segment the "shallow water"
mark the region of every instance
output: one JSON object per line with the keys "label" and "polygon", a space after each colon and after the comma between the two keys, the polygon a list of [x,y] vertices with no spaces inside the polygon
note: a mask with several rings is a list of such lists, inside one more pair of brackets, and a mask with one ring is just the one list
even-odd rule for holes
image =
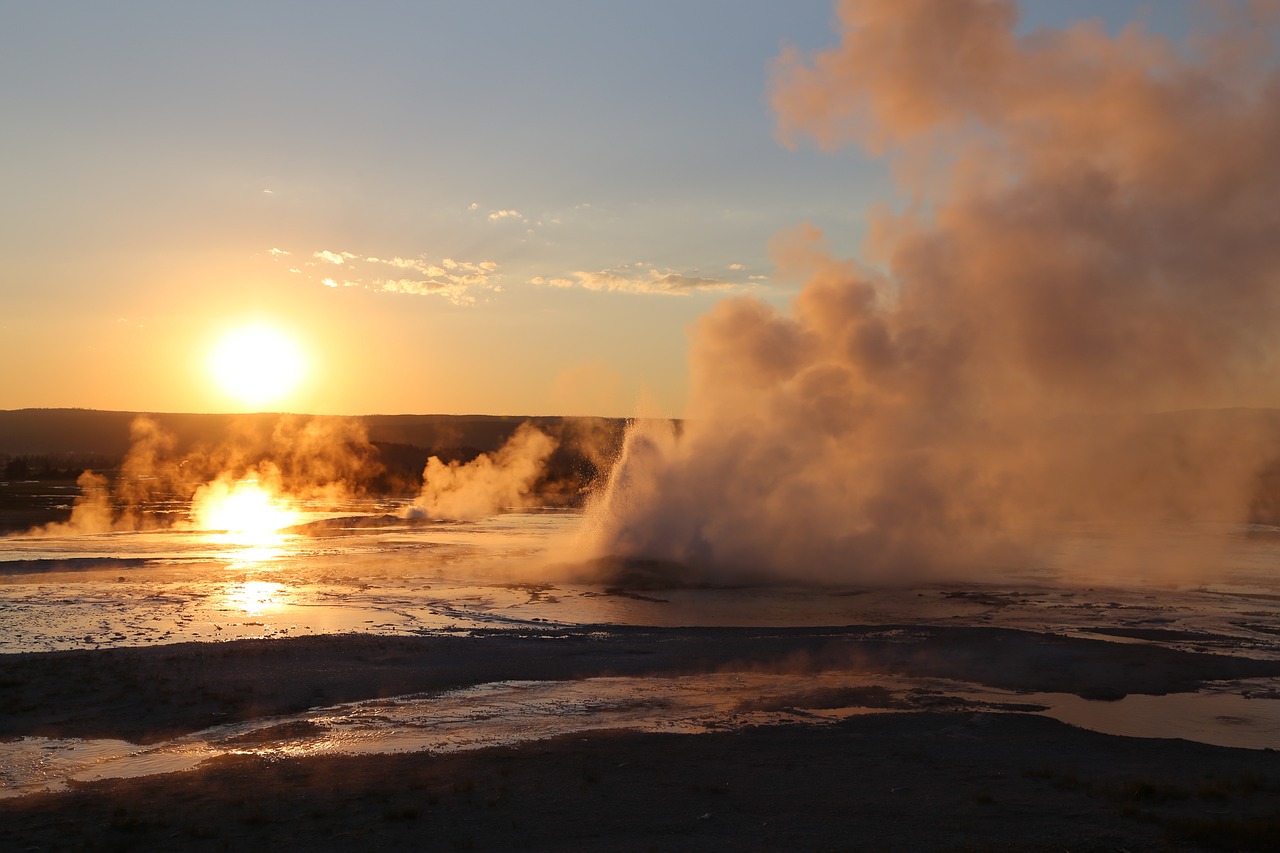
{"label": "shallow water", "polygon": [[[1261,658],[1280,658],[1280,542],[1271,531],[1182,527],[1140,535],[1075,531],[1033,560],[960,581],[933,581],[891,589],[848,585],[620,590],[576,578],[561,555],[581,516],[563,511],[512,513],[474,523],[402,521],[384,504],[315,515],[323,524],[252,541],[183,530],[72,536],[0,538],[0,654],[353,632],[402,636],[506,628],[523,632],[554,625],[733,626],[751,627],[918,624],[1002,627]],[[743,673],[667,678],[591,679],[579,682],[500,682],[445,694],[399,697],[219,728],[148,748],[116,741],[21,740],[0,745],[0,788],[9,795],[81,780],[186,769],[230,751],[298,755],[328,752],[449,751],[612,727],[652,731],[701,731],[761,723],[821,722],[850,714],[959,707],[1032,711],[1099,732],[1146,737],[1178,737],[1226,746],[1280,749],[1280,684],[1254,681],[1218,684],[1198,693],[1093,702],[1064,694],[1011,693],[955,682],[844,673],[815,676]],[[820,707],[807,707],[817,687],[827,691]],[[831,702],[831,692],[847,694],[845,702]]]}
{"label": "shallow water", "polygon": [[562,553],[581,517],[567,510],[511,513],[472,523],[399,521],[386,506],[346,507],[348,515],[311,530],[240,543],[223,535],[179,530],[71,536],[0,538],[0,653],[290,636],[348,632],[407,635],[486,628],[534,628],[547,625],[748,626],[762,627],[916,623],[997,626],[1261,657],[1280,657],[1280,540],[1239,530],[1174,528],[1155,535],[1076,534],[1064,538],[1035,562],[992,568],[979,578],[886,589],[849,585],[619,590],[574,579]]}
{"label": "shallow water", "polygon": [[65,788],[70,782],[129,777],[191,769],[209,759],[232,754],[291,757],[422,752],[440,753],[522,743],[577,733],[607,730],[695,733],[773,724],[824,724],[859,714],[952,710],[1041,714],[1103,733],[1140,737],[1193,739],[1222,746],[1280,749],[1280,699],[1245,697],[1250,688],[1271,697],[1280,695],[1280,681],[1220,685],[1214,690],[1164,696],[1131,696],[1115,702],[1088,701],[1070,694],[1013,692],[943,679],[887,677],[838,672],[805,675],[750,672],[724,672],[681,677],[595,678],[573,681],[503,681],[434,694],[415,694],[313,709],[304,713],[215,727],[161,744],[141,746],[115,740],[67,740],[28,738],[0,744],[0,798]]}

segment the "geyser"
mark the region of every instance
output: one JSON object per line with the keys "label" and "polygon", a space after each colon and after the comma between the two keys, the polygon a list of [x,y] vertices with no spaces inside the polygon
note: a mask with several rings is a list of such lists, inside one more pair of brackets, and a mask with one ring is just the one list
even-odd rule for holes
{"label": "geyser", "polygon": [[901,210],[875,213],[861,261],[832,258],[816,228],[803,224],[770,247],[780,272],[808,279],[788,313],[751,298],[725,299],[691,329],[691,400],[682,436],[652,421],[632,430],[610,483],[594,506],[583,544],[591,554],[673,561],[712,581],[753,576],[878,581],[988,565],[1067,523],[1245,520],[1263,468],[1280,450],[1274,418],[1187,416],[1175,423],[1151,413],[1273,404],[1280,279],[1280,82],[1265,4],[1223,4],[1222,27],[1183,46],[1132,25],[1112,36],[1096,23],[1019,34],[1016,6],[1007,0],[846,0],[838,5],[840,44],[808,57],[788,49],[773,64],[770,95],[784,144],[811,139],[826,150],[852,143],[887,158],[913,202]]}

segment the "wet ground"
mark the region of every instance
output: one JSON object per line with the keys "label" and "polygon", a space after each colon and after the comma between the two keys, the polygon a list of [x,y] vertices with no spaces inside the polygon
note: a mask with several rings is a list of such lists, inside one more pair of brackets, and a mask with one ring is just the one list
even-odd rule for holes
{"label": "wet ground", "polygon": [[[866,713],[967,711],[1045,716],[1098,732],[1256,749],[1280,749],[1280,583],[1273,578],[1280,546],[1270,530],[1172,529],[1155,536],[1075,533],[1031,563],[996,568],[964,582],[936,580],[887,589],[862,587],[617,588],[607,580],[588,582],[563,557],[579,516],[569,512],[513,513],[474,523],[405,521],[389,505],[320,513],[301,528],[251,540],[186,530],[0,539],[0,691],[6,719],[0,751],[0,793],[12,795],[94,779],[138,776],[194,767],[227,756],[297,757],[418,751],[436,754],[599,731],[712,732],[779,724],[829,725]],[[357,644],[351,635],[426,643],[339,664]],[[451,652],[467,665],[447,678],[417,657],[458,641],[480,644]],[[249,676],[221,682],[209,673],[220,648]],[[261,649],[300,650],[295,672],[271,670]],[[325,641],[321,647],[230,643],[307,637]],[[259,683],[277,677],[293,686],[273,692]]]}
{"label": "wet ground", "polygon": [[787,724],[824,725],[868,713],[969,711],[1038,714],[1096,732],[1137,737],[1195,740],[1221,746],[1261,749],[1280,748],[1280,702],[1256,700],[1236,690],[1243,686],[1273,696],[1280,679],[1214,685],[1203,691],[1155,696],[1131,694],[1119,700],[1102,702],[1064,693],[991,689],[961,681],[834,672],[787,674],[738,672],[685,676],[601,677],[567,681],[498,681],[459,690],[367,700],[223,725],[147,746],[116,739],[23,737],[3,744],[0,797],[65,788],[70,783],[189,770],[211,759],[250,754],[270,759],[422,752],[436,754],[526,743],[591,732],[612,731],[702,733]]}
{"label": "wet ground", "polygon": [[377,506],[359,515],[329,514],[294,531],[237,541],[235,536],[178,530],[69,536],[0,538],[0,653],[352,632],[410,636],[470,628],[602,625],[779,627],[908,623],[986,625],[1259,657],[1280,657],[1280,540],[1268,529],[1169,529],[1154,536],[1074,535],[1026,565],[996,566],[962,581],[924,581],[893,588],[842,586],[622,589],[608,582],[578,583],[565,555],[580,516],[566,511],[512,513],[478,522],[410,522],[395,517],[395,506]]}

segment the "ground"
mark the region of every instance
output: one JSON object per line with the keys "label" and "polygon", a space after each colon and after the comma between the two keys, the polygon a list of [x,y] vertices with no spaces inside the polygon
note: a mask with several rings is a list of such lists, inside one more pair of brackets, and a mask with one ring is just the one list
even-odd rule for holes
{"label": "ground", "polygon": [[[833,723],[770,725],[697,734],[598,732],[463,752],[285,758],[235,754],[182,773],[74,784],[67,791],[0,800],[0,849],[29,850],[464,849],[675,849],[1058,850],[1275,849],[1280,843],[1280,753],[1223,748],[1181,741],[1114,737],[1077,729],[1032,713],[1001,712],[952,704],[946,710],[874,713]],[[0,656],[0,736],[116,737],[153,742],[222,722],[287,713],[317,704],[449,688],[507,678],[564,679],[609,674],[653,675],[779,665],[817,672],[854,665],[872,673],[938,674],[1000,686],[1108,695],[1190,689],[1202,680],[1280,675],[1280,663],[995,629],[913,627],[910,635],[882,627],[813,630],[618,629],[410,638],[345,636]]]}

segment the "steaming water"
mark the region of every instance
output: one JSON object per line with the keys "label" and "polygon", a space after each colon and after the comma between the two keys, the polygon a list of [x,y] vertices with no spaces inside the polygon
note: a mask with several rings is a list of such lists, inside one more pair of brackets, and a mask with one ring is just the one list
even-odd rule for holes
{"label": "steaming water", "polygon": [[[1280,658],[1280,581],[1274,577],[1280,543],[1268,530],[1178,529],[1156,538],[1080,532],[1064,539],[1038,563],[999,567],[998,582],[935,583],[894,590],[861,587],[614,590],[599,584],[569,582],[550,554],[581,520],[574,512],[511,513],[473,523],[401,521],[380,506],[352,508],[322,526],[249,543],[186,530],[0,540],[0,652],[10,653],[348,632],[413,635],[495,628],[526,632],[554,625],[803,626],[904,623],[1004,627],[1263,658]],[[842,673],[807,675],[721,674],[684,677],[595,679],[579,682],[502,682],[444,694],[399,697],[214,729],[148,748],[118,741],[58,741],[29,738],[0,745],[0,790],[11,795],[86,779],[172,771],[230,752],[302,755],[331,752],[448,751],[604,728],[698,731],[776,721],[820,722],[855,713],[958,707],[1033,711],[1098,731],[1149,737],[1180,737],[1228,746],[1280,749],[1280,683],[1236,682],[1193,694],[1130,697],[1118,702],[1091,702],[1066,694],[1009,693],[970,684]],[[840,707],[805,708],[802,695],[819,685],[854,692]],[[1206,562],[1195,571],[1187,555]]]}
{"label": "steaming water", "polygon": [[914,623],[1002,626],[1271,658],[1280,656],[1280,577],[1280,541],[1271,530],[1174,529],[1155,536],[1076,533],[1038,562],[999,568],[990,575],[1000,581],[926,584],[908,588],[800,587],[693,588],[626,591],[561,580],[568,575],[550,554],[580,523],[580,515],[567,511],[510,513],[475,522],[407,522],[387,512],[395,507],[375,506],[340,516],[317,514],[325,528],[244,542],[223,535],[176,530],[51,537],[0,537],[0,653],[123,646],[348,632],[407,635],[485,628],[535,628],[549,625],[784,626]]}

